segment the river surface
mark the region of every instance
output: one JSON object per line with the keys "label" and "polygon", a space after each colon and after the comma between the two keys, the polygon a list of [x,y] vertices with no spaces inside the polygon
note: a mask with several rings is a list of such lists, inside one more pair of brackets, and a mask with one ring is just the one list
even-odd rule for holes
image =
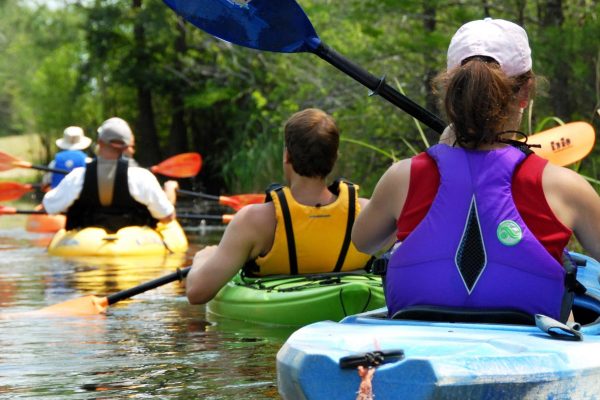
{"label": "river surface", "polygon": [[18,216],[0,217],[0,385],[0,398],[13,399],[47,398],[52,399],[151,399],[261,399],[278,398],[276,380],[275,355],[293,329],[279,329],[219,319],[206,313],[204,306],[192,306],[185,300],[183,283],[172,283],[110,306],[106,314],[82,317],[46,317],[26,313],[90,294],[105,296],[172,272],[179,266],[186,266],[196,250],[206,245],[217,243],[223,231],[189,234],[191,246],[186,259],[152,259],[141,261],[80,260],[75,261],[49,256],[45,247],[52,235],[28,233],[24,229],[24,217]]}

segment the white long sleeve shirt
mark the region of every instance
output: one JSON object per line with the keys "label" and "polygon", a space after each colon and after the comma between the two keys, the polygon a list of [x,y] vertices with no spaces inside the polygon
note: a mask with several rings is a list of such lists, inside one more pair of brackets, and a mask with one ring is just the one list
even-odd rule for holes
{"label": "white long sleeve shirt", "polygon": [[[149,211],[154,218],[161,219],[171,215],[174,211],[174,207],[168,199],[155,176],[150,171],[143,168],[131,167],[128,170],[128,184],[129,192],[136,201],[147,206]],[[47,193],[43,199],[43,205],[45,210],[50,214],[56,214],[64,212],[78,199],[82,190],[85,176],[85,168],[81,167],[73,170],[64,178],[58,186]]]}

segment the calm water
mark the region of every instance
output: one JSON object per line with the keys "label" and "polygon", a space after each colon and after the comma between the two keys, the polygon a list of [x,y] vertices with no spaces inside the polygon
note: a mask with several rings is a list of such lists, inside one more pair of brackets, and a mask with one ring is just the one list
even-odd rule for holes
{"label": "calm water", "polygon": [[[190,261],[175,259],[153,259],[127,263],[89,260],[71,261],[47,255],[45,248],[50,236],[25,232],[23,217],[1,217],[0,222],[0,385],[0,398],[103,399],[127,398],[132,399],[152,398],[251,399],[278,398],[276,385],[275,354],[292,330],[257,326],[219,319],[206,314],[203,306],[190,306],[185,298],[182,284],[174,283],[147,292],[109,307],[107,314],[88,317],[45,317],[9,314],[34,310],[89,294],[105,296],[171,272],[178,266],[188,265]],[[204,245],[218,242],[221,232],[190,236],[191,248],[187,258]]]}

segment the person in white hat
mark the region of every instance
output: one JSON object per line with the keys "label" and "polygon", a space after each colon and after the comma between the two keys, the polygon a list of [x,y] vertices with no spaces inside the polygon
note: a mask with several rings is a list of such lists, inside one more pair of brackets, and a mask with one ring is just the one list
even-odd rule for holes
{"label": "person in white hat", "polygon": [[[69,126],[64,130],[62,138],[56,140],[56,145],[62,150],[56,153],[54,160],[49,165],[50,168],[60,169],[70,171],[78,167],[84,167],[89,158],[83,150],[88,148],[92,142],[91,138],[85,136],[83,129],[77,126]],[[51,189],[57,187],[66,174],[55,173],[51,173],[44,177],[44,183],[49,184]]]}
{"label": "person in white hat", "polygon": [[530,323],[538,312],[563,321],[569,317],[573,296],[574,268],[571,262],[563,264],[563,253],[573,233],[594,258],[600,257],[600,198],[589,184],[572,170],[550,164],[534,154],[520,142],[512,141],[520,126],[523,109],[527,107],[535,85],[530,47],[525,29],[509,21],[488,18],[467,23],[454,34],[448,49],[447,68],[434,80],[449,123],[441,143],[410,159],[401,160],[390,167],[380,179],[369,203],[358,217],[352,232],[352,239],[359,250],[374,254],[394,237],[398,240],[388,262],[386,280],[386,300],[390,317],[408,308],[420,306],[486,310],[510,310],[525,316]]}
{"label": "person in white hat", "polygon": [[159,221],[165,223],[173,220],[175,215],[174,207],[153,174],[147,169],[129,166],[123,154],[133,142],[133,134],[127,122],[120,118],[115,117],[105,120],[98,129],[98,144],[97,157],[84,168],[77,168],[67,175],[60,185],[46,194],[43,200],[44,209],[51,214],[67,212],[66,230],[93,226],[99,226],[113,232],[125,226],[144,225],[155,227]]}

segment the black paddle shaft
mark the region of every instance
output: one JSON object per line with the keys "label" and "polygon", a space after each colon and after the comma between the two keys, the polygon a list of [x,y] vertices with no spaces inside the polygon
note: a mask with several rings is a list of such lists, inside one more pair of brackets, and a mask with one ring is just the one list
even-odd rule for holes
{"label": "black paddle shaft", "polygon": [[197,197],[209,200],[213,200],[217,201],[221,199],[220,198],[219,196],[212,195],[199,192],[189,191],[188,190],[176,189],[177,193],[180,194]]}
{"label": "black paddle shaft", "polygon": [[322,42],[312,51],[312,52],[368,88],[375,94],[379,95],[428,126],[436,132],[441,134],[445,128],[446,124],[437,116],[419,105],[397,91],[386,83],[382,78],[378,78],[352,62]]}
{"label": "black paddle shaft", "polygon": [[42,215],[47,215],[49,214],[45,211],[39,210],[14,210],[14,214],[23,214]]}
{"label": "black paddle shaft", "polygon": [[183,269],[179,269],[175,272],[134,287],[112,294],[107,297],[108,303],[110,305],[114,304],[122,300],[127,299],[136,295],[172,282],[184,279],[190,271],[191,267],[187,267]]}
{"label": "black paddle shaft", "polygon": [[62,169],[52,168],[40,165],[32,165],[30,168],[43,171],[61,174],[65,174],[63,175],[69,174],[70,171]]}

